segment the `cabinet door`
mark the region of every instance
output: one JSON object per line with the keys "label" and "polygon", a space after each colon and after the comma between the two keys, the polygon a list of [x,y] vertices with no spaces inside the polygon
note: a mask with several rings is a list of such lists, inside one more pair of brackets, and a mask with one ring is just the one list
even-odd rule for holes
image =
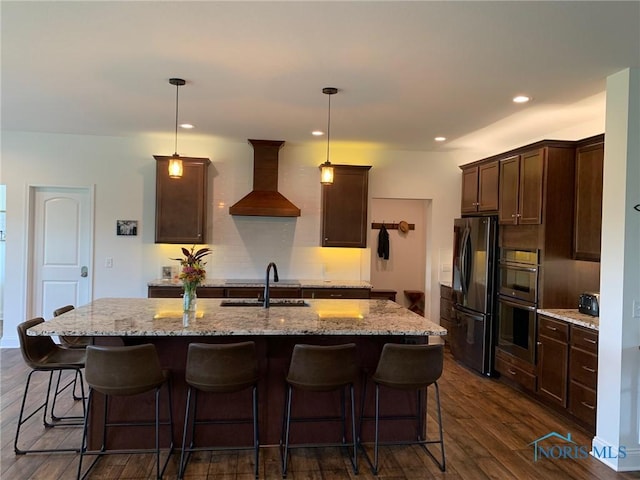
{"label": "cabinet door", "polygon": [[203,158],[183,158],[183,177],[176,179],[170,178],[168,174],[168,157],[156,156],[156,222],[155,243],[190,244],[199,244],[206,243],[205,233],[206,227],[206,210],[208,186],[208,171],[209,159]]}
{"label": "cabinet door", "polygon": [[584,147],[578,149],[576,155],[576,181],[574,231],[574,259],[581,260],[599,261],[600,257],[603,175],[604,142]]}
{"label": "cabinet door", "polygon": [[518,204],[519,178],[519,156],[514,156],[500,161],[499,170],[499,224],[517,224]]}
{"label": "cabinet door", "polygon": [[478,166],[463,169],[462,174],[461,210],[461,213],[473,213],[477,212],[478,206],[478,189],[479,167]]}
{"label": "cabinet door", "polygon": [[334,165],[334,182],[330,185],[322,185],[322,226],[321,230],[323,247],[351,247],[366,248],[367,236],[368,190],[368,172],[371,166],[360,166]]}
{"label": "cabinet door", "polygon": [[490,163],[478,166],[478,181],[477,210],[481,212],[498,211],[499,175],[499,165],[498,160]]}
{"label": "cabinet door", "polygon": [[569,344],[568,346],[569,324],[540,316],[538,328],[538,379],[537,394],[563,407],[567,407],[567,388]]}
{"label": "cabinet door", "polygon": [[518,201],[519,206],[517,218],[519,224],[541,224],[542,220],[543,171],[544,157],[544,149],[540,149],[535,151],[521,155],[520,162],[519,194]]}

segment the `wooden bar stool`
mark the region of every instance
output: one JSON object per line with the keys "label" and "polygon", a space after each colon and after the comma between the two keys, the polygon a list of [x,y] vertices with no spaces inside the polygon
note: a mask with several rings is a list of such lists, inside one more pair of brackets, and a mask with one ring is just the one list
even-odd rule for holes
{"label": "wooden bar stool", "polygon": [[[55,400],[73,381],[60,389],[58,381],[54,390],[51,411],[49,411],[49,404],[52,382],[54,373],[58,373],[58,380],[63,371],[69,371],[79,378],[82,395],[84,398],[84,390],[81,370],[85,365],[85,352],[81,350],[71,350],[60,347],[49,336],[27,336],[27,329],[45,322],[43,318],[36,318],[19,324],[17,328],[21,353],[25,362],[31,369],[26,382],[18,420],[14,445],[15,454],[58,452],[78,452],[80,448],[38,449],[23,450],[18,447],[21,426],[38,412],[43,409],[43,423],[45,427],[64,426],[81,426],[85,410],[82,416],[55,417],[53,413]],[[48,372],[49,376],[45,399],[35,410],[25,417],[24,409],[32,376],[35,372]],[[47,418],[48,413],[51,418]]]}
{"label": "wooden bar stool", "polygon": [[[130,453],[138,454],[147,453],[156,453],[156,478],[161,479],[173,451],[173,423],[169,371],[161,368],[155,346],[151,344],[129,346],[87,346],[85,374],[89,389],[77,478],[85,478],[102,455]],[[154,391],[155,399],[155,421],[124,421],[108,422],[108,407],[110,396],[136,396]],[[155,448],[107,450],[107,428],[148,427],[155,426]],[[87,451],[87,436],[89,412],[96,391],[105,395],[103,418],[104,417],[102,444],[99,450]],[[159,433],[161,425],[169,426],[170,441],[167,458],[162,468],[160,468],[160,456]],[[160,391],[163,386],[167,387],[169,421],[160,421]],[[81,473],[84,455],[93,455],[97,456],[84,474]]]}
{"label": "wooden bar stool", "polygon": [[[257,479],[259,474],[258,393],[257,389],[258,377],[258,368],[254,341],[229,344],[215,344],[191,343],[188,348],[185,380],[189,386],[187,396],[181,454],[179,467],[178,478],[183,478],[186,467],[192,452],[199,451],[254,449],[255,467],[254,473]],[[251,387],[252,395],[252,417],[240,419],[213,419],[197,420],[197,412],[198,392],[205,392],[220,394],[239,392]],[[194,442],[196,425],[233,424],[238,423],[253,423],[253,444],[249,447],[195,447]],[[189,419],[191,415],[191,409],[193,413],[190,444],[187,448],[187,435]],[[193,393],[193,408],[190,407]]]}
{"label": "wooden bar stool", "polygon": [[[340,421],[342,425],[342,439],[340,443],[305,444],[294,446],[301,448],[328,446],[352,447],[353,454],[350,458],[354,473],[358,474],[355,416],[354,385],[359,371],[356,361],[356,347],[354,343],[340,345],[324,346],[298,344],[294,346],[286,381],[287,385],[281,444],[282,464],[282,476],[286,479],[288,463],[289,449],[294,448],[290,444],[290,427],[292,422]],[[341,394],[340,416],[315,417],[291,417],[293,388],[315,392],[326,392],[339,390]],[[352,444],[346,444],[346,409],[345,392],[349,389],[351,405],[351,428]]]}
{"label": "wooden bar stool", "polygon": [[[389,343],[384,345],[376,370],[372,377],[375,387],[375,417],[367,417],[363,414],[366,395],[366,382],[363,388],[360,427],[361,432],[363,420],[375,420],[374,459],[372,463],[359,438],[358,443],[374,475],[378,475],[378,453],[379,445],[396,445],[419,444],[438,465],[441,471],[445,472],[445,456],[439,392],[437,381],[441,376],[443,368],[443,345],[416,345],[394,344]],[[380,416],[380,390],[381,386],[392,389],[413,390],[417,391],[417,411],[415,416]],[[387,442],[383,443],[379,441],[379,421],[387,419],[415,419],[417,423],[417,440],[409,441]],[[426,414],[422,414],[422,400],[424,396],[425,412],[427,408],[427,389],[430,385],[434,385],[435,389],[439,430],[439,440],[428,440],[425,418]],[[441,451],[441,462],[438,462],[426,445],[439,443]]]}

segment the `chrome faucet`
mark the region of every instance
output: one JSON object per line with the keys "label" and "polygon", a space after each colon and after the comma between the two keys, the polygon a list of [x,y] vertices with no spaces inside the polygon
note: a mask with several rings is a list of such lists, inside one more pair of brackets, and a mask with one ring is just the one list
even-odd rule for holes
{"label": "chrome faucet", "polygon": [[270,262],[267,267],[266,271],[266,275],[264,291],[264,305],[263,303],[264,308],[269,308],[270,298],[270,293],[269,295],[270,290],[269,283],[270,273],[271,267],[273,267],[274,277],[274,282],[278,282],[279,280],[277,268],[276,264],[274,262]]}

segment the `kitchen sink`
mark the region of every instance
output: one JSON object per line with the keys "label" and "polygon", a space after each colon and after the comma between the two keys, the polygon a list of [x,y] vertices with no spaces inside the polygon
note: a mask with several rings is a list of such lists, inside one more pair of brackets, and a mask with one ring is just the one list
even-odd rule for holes
{"label": "kitchen sink", "polygon": [[[232,300],[222,300],[219,306],[234,307],[264,307],[264,302],[257,299],[234,299]],[[309,306],[309,303],[301,299],[270,299],[269,306],[272,307],[305,307]]]}

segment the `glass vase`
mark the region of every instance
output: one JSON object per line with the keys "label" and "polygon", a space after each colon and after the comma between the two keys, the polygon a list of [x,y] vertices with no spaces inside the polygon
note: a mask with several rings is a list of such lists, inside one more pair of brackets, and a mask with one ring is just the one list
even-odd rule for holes
{"label": "glass vase", "polygon": [[184,284],[183,303],[183,313],[195,314],[196,310],[197,300],[197,295],[196,293],[197,285],[191,284]]}

